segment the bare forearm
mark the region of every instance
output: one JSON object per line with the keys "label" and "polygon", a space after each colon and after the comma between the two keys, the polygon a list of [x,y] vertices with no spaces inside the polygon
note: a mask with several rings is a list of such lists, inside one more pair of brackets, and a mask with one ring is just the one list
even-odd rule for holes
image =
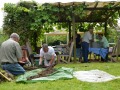
{"label": "bare forearm", "polygon": [[52,65],[54,61],[55,57],[53,55],[49,63],[49,65]]}
{"label": "bare forearm", "polygon": [[26,61],[29,61],[28,57],[26,57]]}
{"label": "bare forearm", "polygon": [[23,60],[22,59],[22,58],[18,58],[18,62]]}
{"label": "bare forearm", "polygon": [[38,64],[42,64],[42,57],[40,57],[39,61],[40,63]]}
{"label": "bare forearm", "polygon": [[24,63],[22,60],[22,58],[18,58],[18,62],[20,63]]}

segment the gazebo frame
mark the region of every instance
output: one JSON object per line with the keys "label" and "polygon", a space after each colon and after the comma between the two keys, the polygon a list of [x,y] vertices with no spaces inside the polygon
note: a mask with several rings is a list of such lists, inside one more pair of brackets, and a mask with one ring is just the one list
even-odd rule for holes
{"label": "gazebo frame", "polygon": [[[73,40],[75,44],[76,40],[75,42],[75,23],[77,22],[81,22],[98,23],[96,22],[104,23],[105,33],[106,35],[107,27],[107,22],[110,17],[112,17],[112,16],[115,12],[119,12],[120,8],[120,1],[116,0],[106,0],[108,1],[104,0],[106,1],[101,0],[97,1],[92,1],[92,2],[89,0],[84,1],[80,0],[76,0],[76,3],[74,0],[74,2],[70,0],[67,1],[69,2],[63,2],[63,0],[58,0],[54,2],[51,0],[48,1],[44,0],[44,3],[48,3],[57,7],[60,9],[62,7],[68,6],[72,6],[72,7],[74,11],[74,7],[77,5],[83,5],[88,7],[83,8],[83,11],[86,11],[87,14],[86,17],[82,18],[82,19],[78,17],[80,15],[74,15],[76,14],[72,13],[72,20],[70,21],[65,18],[67,16],[62,17],[64,16],[60,13],[58,14],[59,20],[55,22],[68,22],[69,28],[69,40],[71,37],[71,31],[73,35]],[[76,61],[76,46],[74,43],[74,60]],[[95,15],[100,15],[100,17],[94,18]],[[110,7],[105,7],[106,5],[110,5]],[[107,15],[106,12],[109,12]],[[72,30],[71,28],[72,25]]]}

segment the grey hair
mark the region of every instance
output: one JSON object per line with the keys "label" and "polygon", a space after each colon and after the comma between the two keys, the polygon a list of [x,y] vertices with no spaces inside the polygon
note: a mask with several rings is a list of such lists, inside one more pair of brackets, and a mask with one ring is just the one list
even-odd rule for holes
{"label": "grey hair", "polygon": [[10,38],[16,38],[20,39],[19,35],[16,33],[12,33],[10,36]]}
{"label": "grey hair", "polygon": [[42,47],[44,48],[48,48],[48,44],[43,44]]}

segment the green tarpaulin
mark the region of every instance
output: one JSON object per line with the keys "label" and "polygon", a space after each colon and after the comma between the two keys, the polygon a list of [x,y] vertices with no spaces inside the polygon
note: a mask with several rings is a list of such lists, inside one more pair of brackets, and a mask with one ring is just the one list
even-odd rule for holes
{"label": "green tarpaulin", "polygon": [[49,81],[61,79],[69,79],[73,78],[73,69],[71,68],[62,67],[57,69],[56,70],[55,72],[51,74],[46,77],[44,77],[36,78],[31,80],[27,80],[27,78],[32,76],[37,75],[37,73],[41,72],[42,70],[43,69],[38,69],[26,72],[25,74],[18,77],[16,81],[17,82],[21,82],[25,83],[34,82],[45,81]]}

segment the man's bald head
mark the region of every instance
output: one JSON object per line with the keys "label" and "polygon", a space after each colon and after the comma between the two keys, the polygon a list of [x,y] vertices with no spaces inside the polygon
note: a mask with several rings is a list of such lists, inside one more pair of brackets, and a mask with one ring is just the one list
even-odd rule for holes
{"label": "man's bald head", "polygon": [[48,44],[43,44],[42,47],[44,52],[48,52]]}
{"label": "man's bald head", "polygon": [[18,42],[20,38],[18,34],[17,33],[13,33],[10,35],[10,39],[11,38]]}

